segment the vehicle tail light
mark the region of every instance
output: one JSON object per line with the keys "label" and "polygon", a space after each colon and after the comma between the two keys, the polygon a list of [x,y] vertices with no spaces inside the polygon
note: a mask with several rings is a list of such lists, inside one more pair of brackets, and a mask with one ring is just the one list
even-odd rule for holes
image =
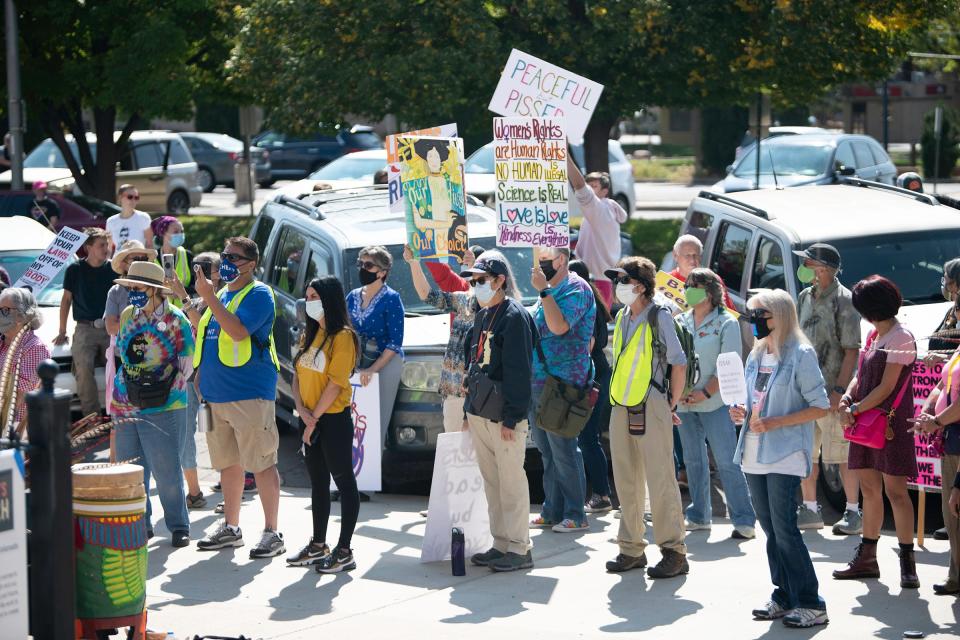
{"label": "vehicle tail light", "polygon": [[229,157],[231,161],[236,161],[238,156],[239,155],[235,152],[228,152],[228,157]]}

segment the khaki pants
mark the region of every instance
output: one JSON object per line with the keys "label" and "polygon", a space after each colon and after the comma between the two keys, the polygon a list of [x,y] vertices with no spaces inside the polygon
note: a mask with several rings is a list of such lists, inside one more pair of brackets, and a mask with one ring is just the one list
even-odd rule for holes
{"label": "khaki pants", "polygon": [[814,437],[813,462],[815,465],[820,454],[823,464],[848,464],[849,443],[843,436],[843,426],[840,421],[838,413],[830,412],[825,416],[815,422]]}
{"label": "khaki pants", "polygon": [[453,432],[459,432],[462,430],[464,411],[463,413],[465,397],[451,396],[447,396],[442,401],[443,422],[444,432],[448,433]]}
{"label": "khaki pants", "polygon": [[75,328],[71,350],[72,361],[77,390],[83,415],[101,412],[101,401],[95,375],[95,367],[98,356],[105,359],[106,352],[110,344],[110,337],[104,328],[98,328],[91,325],[78,323]]}
{"label": "khaki pants", "polygon": [[609,426],[614,478],[621,509],[621,517],[618,535],[620,553],[635,557],[642,555],[646,547],[644,513],[647,486],[650,492],[650,503],[653,520],[654,542],[662,549],[669,549],[682,554],[686,554],[684,521],[680,491],[676,479],[673,458],[673,424],[668,404],[662,395],[651,391],[647,400],[646,431],[642,436],[631,435],[628,430],[627,409],[622,406],[612,406]]}
{"label": "khaki pants", "polygon": [[950,551],[949,566],[947,582],[951,585],[960,586],[960,519],[949,511],[949,498],[954,479],[960,465],[960,455],[945,455],[942,460],[942,491],[941,495],[943,520],[949,536]]}
{"label": "khaki pants", "polygon": [[511,552],[522,555],[526,554],[531,548],[529,537],[530,502],[528,482],[524,471],[525,447],[528,426],[526,421],[518,423],[514,431],[514,441],[504,441],[501,437],[501,425],[468,413],[469,432],[472,436],[487,499],[491,533],[494,539],[494,548],[503,553]]}

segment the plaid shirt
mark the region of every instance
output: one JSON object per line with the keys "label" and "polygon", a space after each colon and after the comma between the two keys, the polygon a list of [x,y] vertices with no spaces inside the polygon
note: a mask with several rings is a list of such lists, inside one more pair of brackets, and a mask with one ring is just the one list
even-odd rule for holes
{"label": "plaid shirt", "polygon": [[[32,330],[28,330],[22,338],[18,346],[16,356],[20,361],[19,376],[17,387],[17,401],[14,418],[15,423],[20,423],[24,417],[26,393],[37,388],[39,381],[37,369],[41,362],[50,357],[50,352],[44,344]],[[9,351],[7,341],[4,336],[0,336],[0,372],[7,366]],[[14,363],[10,371],[11,376],[17,364]],[[5,421],[7,416],[0,416],[0,421]]]}

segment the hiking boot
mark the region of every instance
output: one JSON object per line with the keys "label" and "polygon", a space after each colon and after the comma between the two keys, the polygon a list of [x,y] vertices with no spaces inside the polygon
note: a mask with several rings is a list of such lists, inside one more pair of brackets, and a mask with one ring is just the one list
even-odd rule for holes
{"label": "hiking boot", "polygon": [[947,582],[940,584],[933,584],[933,593],[936,595],[960,595],[960,584]]}
{"label": "hiking boot", "polygon": [[829,621],[827,615],[826,609],[796,608],[783,617],[783,624],[788,627],[799,628],[806,628],[821,625],[826,625]]}
{"label": "hiking boot", "polygon": [[675,577],[689,572],[689,566],[685,555],[670,549],[662,549],[662,560],[656,565],[647,569],[647,575],[651,578],[655,579]]}
{"label": "hiking boot", "polygon": [[472,564],[476,566],[489,566],[490,563],[503,558],[506,554],[494,548],[492,548],[485,552],[474,554],[470,559]]}
{"label": "hiking boot", "polygon": [[797,525],[800,530],[811,529],[822,529],[824,526],[821,509],[818,504],[816,511],[810,509],[801,503],[797,511]]}
{"label": "hiking boot", "polygon": [[585,505],[585,512],[593,514],[601,513],[605,513],[613,509],[611,500],[607,497],[594,494]]}
{"label": "hiking boot", "polygon": [[862,534],[862,513],[858,510],[846,510],[840,520],[833,525],[832,532],[836,535],[858,535]]}
{"label": "hiking boot", "polygon": [[626,555],[621,553],[617,555],[615,559],[606,563],[606,569],[608,572],[617,573],[628,571],[637,568],[644,568],[647,564],[647,559],[644,553],[637,557]]}
{"label": "hiking boot", "polygon": [[320,562],[316,567],[316,573],[332,574],[354,570],[356,566],[351,549],[337,547]]}
{"label": "hiking boot", "polygon": [[791,610],[782,606],[771,598],[763,607],[752,610],[752,614],[755,619],[762,620],[772,620],[784,617],[789,614]]}
{"label": "hiking boot", "polygon": [[204,508],[207,504],[207,502],[202,492],[195,495],[187,494],[186,499],[186,505],[189,510]]}
{"label": "hiking boot", "polygon": [[854,558],[848,564],[847,569],[835,570],[832,575],[837,580],[853,579],[880,578],[880,572],[876,556],[877,548],[876,544],[861,544],[857,547]]}
{"label": "hiking boot", "polygon": [[902,588],[909,588],[913,589],[921,587],[917,574],[914,550],[900,550],[900,556],[901,578],[900,584]]}
{"label": "hiking boot", "polygon": [[228,547],[238,547],[243,546],[242,532],[239,527],[233,528],[227,525],[225,521],[221,521],[215,532],[197,542],[196,546],[198,550],[217,550]]}
{"label": "hiking boot", "polygon": [[283,540],[282,534],[272,530],[265,529],[262,534],[260,540],[254,548],[250,550],[249,556],[251,559],[270,558],[281,554],[286,551]]}
{"label": "hiking boot", "polygon": [[507,572],[533,568],[532,554],[529,550],[526,554],[522,555],[511,552],[506,553],[502,558],[491,562],[488,566],[495,572]]}
{"label": "hiking boot", "polygon": [[286,560],[288,566],[310,566],[318,563],[330,554],[330,547],[325,543],[317,544],[311,541],[296,553],[287,557]]}

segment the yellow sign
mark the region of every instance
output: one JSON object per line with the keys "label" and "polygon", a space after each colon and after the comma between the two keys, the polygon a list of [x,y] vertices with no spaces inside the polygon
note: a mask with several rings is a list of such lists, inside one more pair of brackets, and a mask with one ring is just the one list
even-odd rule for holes
{"label": "yellow sign", "polygon": [[[684,283],[679,279],[666,272],[658,271],[655,281],[655,289],[681,309],[681,313],[687,311],[689,307],[685,300]],[[727,311],[735,317],[733,318],[739,318],[740,314],[734,309],[727,307]]]}

